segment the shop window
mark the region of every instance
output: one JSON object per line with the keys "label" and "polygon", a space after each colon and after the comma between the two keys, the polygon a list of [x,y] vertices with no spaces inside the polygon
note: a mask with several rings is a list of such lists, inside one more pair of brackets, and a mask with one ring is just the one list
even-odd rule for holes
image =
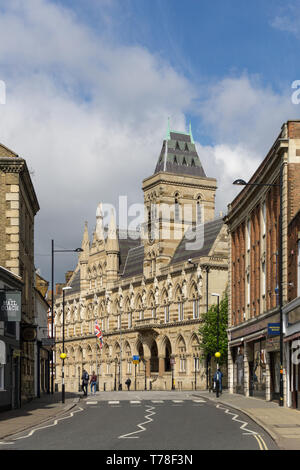
{"label": "shop window", "polygon": [[2,364],[0,364],[0,390],[4,390],[4,365]]}

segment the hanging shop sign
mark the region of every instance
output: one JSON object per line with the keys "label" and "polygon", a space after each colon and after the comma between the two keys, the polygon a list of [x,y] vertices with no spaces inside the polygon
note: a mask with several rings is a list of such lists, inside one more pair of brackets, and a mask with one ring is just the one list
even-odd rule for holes
{"label": "hanging shop sign", "polygon": [[15,322],[21,322],[21,291],[0,291],[0,321]]}
{"label": "hanging shop sign", "polygon": [[36,328],[32,326],[26,326],[22,328],[22,340],[26,342],[35,341],[37,335]]}
{"label": "hanging shop sign", "polygon": [[268,326],[268,336],[275,336],[280,335],[280,323],[269,323]]}

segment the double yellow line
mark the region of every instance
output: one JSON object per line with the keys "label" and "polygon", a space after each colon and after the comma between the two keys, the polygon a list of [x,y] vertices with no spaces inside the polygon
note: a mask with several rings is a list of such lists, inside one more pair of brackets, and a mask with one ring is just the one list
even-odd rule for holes
{"label": "double yellow line", "polygon": [[267,446],[262,437],[258,434],[254,434],[254,436],[256,439],[259,445],[261,451],[262,450],[268,450]]}

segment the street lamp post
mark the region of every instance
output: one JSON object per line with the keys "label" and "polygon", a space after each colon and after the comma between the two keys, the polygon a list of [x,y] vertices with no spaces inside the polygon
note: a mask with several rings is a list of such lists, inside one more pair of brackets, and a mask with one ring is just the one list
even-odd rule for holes
{"label": "street lamp post", "polygon": [[279,241],[278,245],[279,269],[279,277],[278,296],[279,304],[280,326],[280,391],[279,406],[283,407],[284,401],[283,372],[283,313],[282,309],[283,305],[283,293],[282,289],[283,277],[283,269],[282,262],[283,264],[282,241],[282,229],[283,221],[282,223],[283,209],[283,163],[280,166],[279,180],[279,184],[271,183],[246,183],[244,180],[240,179],[234,181],[233,184],[237,185],[248,186],[258,186],[275,187],[279,187],[280,204],[279,225]]}
{"label": "street lamp post", "polygon": [[68,286],[69,287],[65,287],[62,289],[63,293],[63,326],[62,345],[62,353],[60,356],[62,360],[62,403],[65,403],[65,392],[64,373],[64,361],[66,357],[65,351],[64,350],[65,334],[64,330],[65,320],[65,291],[68,290],[72,289],[72,287]]}
{"label": "street lamp post", "polygon": [[[54,240],[52,240],[51,243],[51,282],[52,286],[51,303],[51,337],[53,341],[54,339],[54,253],[61,252],[82,252],[83,250],[82,248],[78,248],[71,250],[55,250],[54,247]],[[54,368],[53,351],[52,349],[51,372],[51,392],[53,395],[54,389]]]}
{"label": "street lamp post", "polygon": [[[217,360],[217,372],[219,368],[219,365],[218,360],[220,356],[219,347],[219,315],[220,311],[219,306],[219,301],[220,295],[216,293],[212,293],[211,295],[217,297],[217,350],[215,354],[215,356]],[[219,380],[216,380],[216,397],[219,397]]]}

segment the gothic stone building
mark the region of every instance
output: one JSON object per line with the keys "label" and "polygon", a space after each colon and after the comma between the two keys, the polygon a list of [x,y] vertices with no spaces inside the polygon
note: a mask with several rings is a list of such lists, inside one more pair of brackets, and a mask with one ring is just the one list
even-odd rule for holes
{"label": "gothic stone building", "polygon": [[[67,391],[77,391],[80,386],[82,370],[97,371],[100,391],[119,389],[130,376],[133,389],[171,390],[172,385],[177,389],[195,389],[195,380],[197,389],[206,387],[205,359],[200,348],[198,332],[202,314],[215,302],[210,293],[218,293],[222,298],[227,284],[227,267],[228,255],[226,227],[221,219],[215,219],[215,202],[216,180],[205,175],[191,134],[168,131],[154,174],[143,181],[144,200],[146,219],[139,233],[131,233],[118,230],[113,213],[108,228],[103,229],[103,217],[100,204],[97,210],[96,227],[90,244],[86,223],[78,263],[67,285],[73,288],[65,291],[65,351],[67,355],[65,362],[65,386]],[[61,360],[63,323],[62,297],[58,296],[55,303],[56,353],[56,382],[61,386]],[[103,334],[103,349],[94,333],[94,326],[97,319]],[[132,356],[139,356],[140,362],[135,366],[132,361]],[[191,233],[196,240],[191,241]]]}

